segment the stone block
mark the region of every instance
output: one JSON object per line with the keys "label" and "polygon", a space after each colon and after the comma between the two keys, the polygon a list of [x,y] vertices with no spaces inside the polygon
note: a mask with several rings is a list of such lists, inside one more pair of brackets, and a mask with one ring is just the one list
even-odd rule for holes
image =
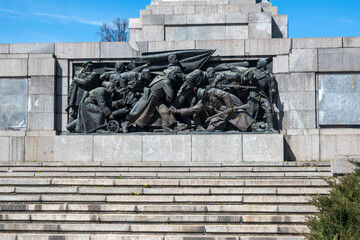
{"label": "stone block", "polygon": [[249,23],[271,23],[271,14],[266,12],[250,12],[249,15]]}
{"label": "stone block", "polygon": [[142,28],[142,22],[141,18],[129,18],[129,29],[138,28]]}
{"label": "stone block", "polygon": [[284,161],[284,138],[282,134],[272,134],[268,135],[260,134],[256,134],[252,135],[244,134],[243,137],[243,162],[254,162],[258,161],[265,162],[269,161],[280,162]]}
{"label": "stone block", "polygon": [[55,86],[55,78],[52,76],[32,76],[29,80],[29,94],[37,94],[48,95],[52,95],[54,94]]}
{"label": "stone block", "polygon": [[143,36],[143,34],[142,29],[129,29],[129,41],[144,41]]}
{"label": "stone block", "polygon": [[143,38],[141,39],[144,41],[164,41],[165,37],[165,31],[164,26],[158,25],[150,25],[148,26],[144,26],[142,29]]}
{"label": "stone block", "polygon": [[29,58],[29,76],[40,76],[38,75],[45,76],[54,76],[56,75],[55,70],[55,59],[53,58]]}
{"label": "stone block", "polygon": [[197,14],[193,15],[188,15],[187,18],[186,24],[224,24],[226,23],[225,18],[226,20],[225,14],[205,14],[203,15]]}
{"label": "stone block", "polygon": [[228,13],[224,16],[227,18],[225,20],[226,24],[243,24],[248,23],[249,20],[248,15],[249,14],[241,13]]}
{"label": "stone block", "polygon": [[195,6],[174,6],[174,15],[180,14],[182,15],[186,15],[195,14]]}
{"label": "stone block", "polygon": [[273,73],[288,73],[289,71],[289,59],[288,55],[284,55],[282,56],[278,56],[274,58],[273,59]]}
{"label": "stone block", "polygon": [[242,39],[247,39],[248,37],[248,26],[243,26],[239,25],[241,26],[226,26],[226,39],[235,39],[233,40]]}
{"label": "stone block", "polygon": [[68,77],[57,77],[56,80],[56,89],[55,94],[58,95],[67,95],[68,93]]}
{"label": "stone block", "polygon": [[288,26],[288,15],[276,15],[271,17],[273,18],[275,24],[279,26]]}
{"label": "stone block", "polygon": [[54,136],[54,161],[63,162],[75,162],[73,161],[82,162],[93,162],[93,136],[77,135],[79,136]]}
{"label": "stone block", "polygon": [[0,54],[0,59],[25,59],[29,58],[29,54]]}
{"label": "stone block", "polygon": [[288,74],[274,74],[275,80],[276,80],[278,85],[278,89],[279,93],[284,93],[288,92],[289,87],[290,75]]}
{"label": "stone block", "polygon": [[316,78],[315,73],[292,73],[290,74],[289,91],[309,91],[311,92],[316,90]]}
{"label": "stone block", "polygon": [[28,115],[28,130],[50,130],[48,131],[54,130],[54,118],[55,118],[54,114],[48,113],[29,112]]}
{"label": "stone block", "polygon": [[316,114],[313,109],[309,111],[301,110],[291,110],[293,111],[288,111],[284,112],[284,116],[282,121],[282,125],[283,129],[295,129],[312,128],[316,128]]}
{"label": "stone block", "polygon": [[0,54],[8,54],[9,53],[10,45],[11,44],[0,44]]}
{"label": "stone block", "polygon": [[201,6],[195,6],[195,14],[217,14],[218,12],[218,5],[205,5]]}
{"label": "stone block", "polygon": [[356,71],[360,71],[360,48],[339,48],[335,49],[318,49],[318,56],[319,72],[341,72]]}
{"label": "stone block", "polygon": [[224,25],[220,25],[218,26],[167,26],[165,27],[165,31],[166,41],[179,40],[209,40],[224,39],[226,36],[226,26]]}
{"label": "stone block", "polygon": [[182,25],[186,24],[186,22],[187,16],[185,15],[165,15],[164,23],[167,25]]}
{"label": "stone block", "polygon": [[12,59],[0,59],[0,76],[3,77],[24,77],[28,76],[28,63],[27,59],[18,59],[14,58]]}
{"label": "stone block", "polygon": [[235,4],[231,5],[227,4],[220,4],[222,5],[218,5],[218,13],[224,14],[235,13],[239,13],[241,12],[240,8],[240,4]]}
{"label": "stone block", "polygon": [[54,95],[31,95],[30,94],[29,99],[28,111],[34,113],[53,113],[55,109],[54,106],[55,102],[54,101]]}
{"label": "stone block", "polygon": [[65,60],[57,59],[56,64],[56,76],[60,77],[64,77],[69,76],[69,64],[68,60]]}
{"label": "stone block", "polygon": [[290,71],[293,72],[315,72],[319,69],[316,68],[318,67],[317,60],[317,50],[315,49],[293,49],[291,54],[290,55]]}
{"label": "stone block", "polygon": [[[260,13],[262,12],[261,5],[259,4],[253,3],[251,4],[242,4],[240,5],[240,9],[242,13]],[[252,17],[254,17],[253,14]]]}
{"label": "stone block", "polygon": [[100,42],[89,42],[85,43],[55,43],[55,54],[57,58],[72,59],[96,58],[100,58]]}
{"label": "stone block", "polygon": [[245,41],[245,47],[246,47],[245,51],[247,55],[257,55],[261,56],[268,55],[286,55],[290,53],[291,41],[290,39],[249,39]]}
{"label": "stone block", "polygon": [[142,17],[154,15],[164,14],[171,15],[169,14],[174,14],[173,6],[162,6],[160,7],[156,7],[152,8],[152,14],[150,15],[143,15]]}
{"label": "stone block", "polygon": [[8,137],[0,137],[0,149],[1,153],[0,156],[0,160],[1,162],[5,162],[10,161],[11,150],[10,147],[10,138]]}
{"label": "stone block", "polygon": [[265,12],[269,12],[272,16],[276,16],[278,13],[278,7],[274,6],[262,6],[262,11]]}
{"label": "stone block", "polygon": [[185,41],[168,41],[150,42],[148,44],[148,50],[149,52],[162,51],[181,50],[184,49],[195,49],[195,41],[192,41],[189,40]]}
{"label": "stone block", "polygon": [[212,55],[217,56],[215,55],[226,56],[235,56],[244,55],[245,41],[246,40],[214,40],[212,41],[196,41],[196,49],[216,49],[216,52]]}
{"label": "stone block", "polygon": [[293,43],[293,48],[296,49],[302,49],[321,48],[341,48],[342,46],[342,38],[340,37],[331,37],[325,38],[296,38],[292,39]]}
{"label": "stone block", "polygon": [[45,137],[41,137],[38,136],[34,137],[26,137],[25,140],[25,150],[26,148],[25,157],[25,161],[35,161],[44,162],[53,161],[54,157],[54,136]]}
{"label": "stone block", "polygon": [[150,25],[164,25],[164,18],[165,18],[163,14],[155,14],[151,15],[144,15],[142,18],[142,24],[143,26]]}
{"label": "stone block", "polygon": [[319,134],[302,134],[298,135],[294,135],[286,136],[286,139],[289,149],[285,149],[285,160],[290,161],[319,161],[320,159],[320,139]]}
{"label": "stone block", "polygon": [[242,150],[242,136],[238,134],[232,135],[215,134],[213,135],[192,135],[192,162],[243,162]]}
{"label": "stone block", "polygon": [[343,40],[343,47],[346,48],[359,48],[360,46],[360,37],[344,37]]}
{"label": "stone block", "polygon": [[0,129],[0,137],[24,137],[26,132],[25,130],[5,130],[1,131]]}
{"label": "stone block", "polygon": [[350,162],[351,161],[355,161],[360,162],[360,155],[356,155],[354,156],[341,156],[335,157],[331,159],[331,170],[332,174],[336,174],[339,175],[351,173],[355,171],[356,167],[355,165]]}
{"label": "stone block", "polygon": [[249,38],[254,39],[270,39],[272,36],[272,24],[270,23],[249,23]]}
{"label": "stone block", "polygon": [[101,45],[101,58],[135,58],[137,55],[137,51],[136,51],[130,46],[128,42],[102,42]]}
{"label": "stone block", "polygon": [[183,162],[187,162],[191,161],[191,135],[159,135],[153,136],[145,135],[143,136],[142,147],[143,151],[142,156],[142,161],[162,161]]}
{"label": "stone block", "polygon": [[28,54],[32,53],[37,54],[52,54],[54,53],[55,45],[54,43],[23,43],[19,44],[10,44],[10,54]]}
{"label": "stone block", "polygon": [[103,162],[140,162],[142,159],[142,143],[140,135],[118,135],[114,136],[94,136],[94,161]]}

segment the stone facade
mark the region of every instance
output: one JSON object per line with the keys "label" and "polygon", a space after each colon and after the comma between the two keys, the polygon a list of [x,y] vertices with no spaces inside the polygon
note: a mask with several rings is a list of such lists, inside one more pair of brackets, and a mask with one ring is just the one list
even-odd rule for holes
{"label": "stone facade", "polygon": [[[255,153],[253,145],[261,143],[265,148],[270,143],[276,142],[274,149],[280,151],[277,156],[282,156],[286,160],[308,161],[329,160],[338,155],[360,155],[360,120],[345,128],[340,122],[323,128],[320,124],[319,89],[319,77],[328,74],[345,74],[347,81],[360,72],[360,37],[314,38],[287,39],[287,16],[277,15],[276,8],[269,3],[258,3],[254,0],[165,1],[153,1],[146,10],[142,10],[140,19],[130,19],[130,41],[126,43],[78,43],[0,44],[0,86],[6,86],[9,92],[1,92],[0,99],[11,99],[11,89],[16,87],[19,82],[25,82],[22,101],[17,107],[26,106],[25,110],[15,107],[11,114],[16,118],[18,112],[24,121],[14,126],[1,117],[0,148],[3,153],[0,157],[0,161],[57,161],[61,158],[72,159],[68,152],[82,150],[81,154],[74,156],[80,161],[106,161],[115,157],[120,161],[153,161],[153,152],[161,152],[162,158],[168,160],[169,154],[177,154],[175,161],[203,161],[202,154],[211,158],[218,155],[206,152],[205,146],[211,145],[215,150],[217,145],[226,142],[235,146],[234,151],[223,151],[221,157],[229,162],[246,161],[262,161]],[[154,135],[154,141],[149,141],[147,135],[113,136],[105,136],[114,140],[114,145],[107,146],[103,136],[57,136],[66,129],[67,117],[66,111],[68,86],[73,74],[72,64],[90,60],[100,62],[113,62],[117,60],[130,60],[144,52],[163,51],[178,49],[217,49],[214,55],[242,60],[264,57],[272,60],[272,70],[278,82],[279,94],[276,102],[277,124],[285,140],[274,140],[275,136],[249,135],[211,135],[210,139],[202,135],[167,135],[160,139],[158,135]],[[351,112],[360,103],[359,98],[355,98],[351,105],[344,106]],[[156,143],[167,145],[167,152],[150,145]],[[269,149],[268,159],[276,159]],[[182,148],[174,147],[173,140]],[[129,152],[129,148],[133,148],[136,153]],[[284,146],[284,153],[278,148]]]}

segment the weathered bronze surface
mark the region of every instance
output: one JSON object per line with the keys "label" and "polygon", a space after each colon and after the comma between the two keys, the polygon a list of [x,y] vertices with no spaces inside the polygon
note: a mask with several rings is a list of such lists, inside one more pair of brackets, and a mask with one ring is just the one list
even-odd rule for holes
{"label": "weathered bronze surface", "polygon": [[95,71],[92,62],[85,62],[75,71],[73,80],[69,88],[69,103],[66,109],[69,113],[69,123],[66,128],[73,133],[112,132],[139,132],[160,131],[165,132],[188,131],[208,131],[275,132],[273,121],[274,116],[273,101],[277,92],[277,85],[273,75],[267,69],[268,63],[266,59],[260,59],[253,63],[236,61],[230,62],[208,61],[215,50],[179,50],[170,52],[146,53],[129,63],[117,62],[114,69],[104,67]]}

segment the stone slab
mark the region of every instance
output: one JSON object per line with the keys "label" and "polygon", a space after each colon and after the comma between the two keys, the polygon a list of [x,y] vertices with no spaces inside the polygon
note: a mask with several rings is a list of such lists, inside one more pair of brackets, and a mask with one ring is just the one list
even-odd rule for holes
{"label": "stone slab", "polygon": [[85,43],[55,43],[55,54],[57,58],[72,59],[96,58],[100,58],[100,43],[98,42],[87,42]]}
{"label": "stone slab", "polygon": [[220,25],[212,26],[206,25],[202,26],[165,26],[165,33],[166,41],[185,40],[210,40],[225,39],[226,37],[226,26],[224,25]]}
{"label": "stone slab", "polygon": [[243,157],[242,153],[243,151],[242,147],[243,143],[242,139],[242,135],[237,134],[233,135],[213,134],[215,135],[192,135],[192,162],[243,162]]}
{"label": "stone slab", "polygon": [[154,41],[148,42],[148,50],[149,52],[164,51],[181,50],[186,49],[194,49],[195,47],[195,41],[192,41],[189,40],[185,41]]}
{"label": "stone slab", "polygon": [[285,147],[285,160],[290,161],[319,161],[320,159],[320,139],[319,134],[300,134],[298,135],[294,135],[286,136],[286,141],[288,145],[289,149]]}
{"label": "stone slab", "polygon": [[360,48],[336,48],[332,49],[318,49],[318,54],[319,72],[341,72],[356,71],[360,71]]}
{"label": "stone slab", "polygon": [[54,136],[54,161],[71,162],[75,161],[84,162],[93,162],[93,136],[76,135],[78,136]]}
{"label": "stone slab", "polygon": [[[290,71],[293,72],[315,72],[318,70],[317,51],[316,49],[293,49],[291,54],[290,55]],[[320,61],[319,59],[319,63],[320,65]]]}
{"label": "stone slab", "polygon": [[109,162],[138,162],[142,160],[142,137],[139,135],[118,135],[114,136],[94,136],[94,161]]}
{"label": "stone slab", "polygon": [[134,58],[138,55],[136,51],[130,46],[128,42],[102,42],[100,46],[101,48],[101,58]]}
{"label": "stone slab", "polygon": [[353,161],[360,162],[360,155],[356,155],[352,156],[350,155],[348,156],[341,156],[335,157],[331,159],[331,171],[333,174],[337,174],[340,175],[354,172],[356,168],[356,166],[349,161]]}
{"label": "stone slab", "polygon": [[55,59],[53,58],[29,58],[29,68],[28,72],[29,76],[40,76],[38,75],[45,76],[54,76],[56,75],[55,70]]}
{"label": "stone slab", "polygon": [[331,37],[326,38],[296,38],[292,39],[293,45],[292,45],[294,49],[302,49],[321,48],[341,48],[342,46],[342,38],[340,37]]}
{"label": "stone slab", "polygon": [[55,108],[54,107],[54,95],[41,95],[35,94],[37,95],[30,95],[29,98],[28,112],[32,112],[47,113],[51,114],[54,113]]}
{"label": "stone slab", "polygon": [[0,76],[3,77],[27,77],[28,75],[28,63],[27,59],[24,59],[10,58],[8,59],[0,59]]}
{"label": "stone slab", "polygon": [[48,95],[52,95],[54,94],[55,84],[55,78],[51,76],[32,76],[29,80],[29,94],[37,94]]}
{"label": "stone slab", "polygon": [[247,55],[258,55],[262,56],[267,55],[287,55],[290,53],[291,43],[291,39],[249,39],[245,41],[245,47],[246,47],[245,51]]}
{"label": "stone slab", "polygon": [[244,55],[245,53],[245,40],[214,40],[212,41],[196,41],[196,49],[216,49],[216,52],[212,55],[215,56],[219,55],[222,56],[235,56]]}
{"label": "stone slab", "polygon": [[54,137],[52,136],[46,137],[35,136],[37,137],[26,137],[25,142],[25,150],[26,148],[25,157],[25,161],[38,161],[42,162],[53,161],[54,157]]}
{"label": "stone slab", "polygon": [[271,71],[275,74],[276,73],[288,73],[289,71],[289,59],[288,55],[284,55],[282,56],[278,56],[274,58],[273,59],[273,71]]}
{"label": "stone slab", "polygon": [[360,74],[322,74],[318,76],[319,92],[319,125],[360,125],[360,110],[355,107],[344,107],[347,106],[358,106],[360,103],[360,98],[359,94],[360,90]]}
{"label": "stone slab", "polygon": [[269,23],[265,22],[262,22],[258,23],[249,23],[249,38],[254,39],[271,39],[272,35],[272,26],[271,22]]}
{"label": "stone slab", "polygon": [[24,128],[27,126],[28,118],[27,114],[28,98],[27,94],[28,90],[28,79],[0,79],[0,99],[1,103],[0,108],[0,128]]}
{"label": "stone slab", "polygon": [[36,54],[53,54],[55,49],[55,44],[53,43],[23,43],[19,44],[10,44],[10,54],[31,54],[29,53]]}
{"label": "stone slab", "polygon": [[44,131],[50,131],[54,130],[54,121],[55,117],[54,113],[31,112],[30,112],[28,112],[28,130],[34,131],[33,130],[39,131],[43,130]]}
{"label": "stone slab", "polygon": [[190,135],[143,135],[142,140],[142,161],[163,161],[182,162],[186,162],[191,161],[191,142],[192,136]]}
{"label": "stone slab", "polygon": [[360,37],[344,37],[343,40],[343,47],[345,48],[349,48],[353,47],[357,48],[360,47]]}
{"label": "stone slab", "polygon": [[271,23],[271,14],[267,12],[250,12],[249,15],[249,23]]}
{"label": "stone slab", "polygon": [[270,135],[263,134],[257,135],[253,135],[243,134],[243,162],[254,162],[258,161],[267,162],[267,161],[280,162],[284,160],[284,138],[282,134],[268,134]]}
{"label": "stone slab", "polygon": [[235,39],[233,40],[242,39],[247,39],[248,37],[248,26],[238,25],[240,26],[226,26],[225,28],[226,34],[225,38],[228,39]]}
{"label": "stone slab", "polygon": [[[148,26],[143,26],[141,33],[142,35],[142,41],[161,41],[165,40],[165,27],[161,25],[150,25]],[[134,39],[132,40],[138,41],[141,39]]]}
{"label": "stone slab", "polygon": [[0,157],[0,161],[2,161],[6,162],[10,160],[10,138],[8,137],[0,137],[0,150],[1,152]]}
{"label": "stone slab", "polygon": [[9,52],[10,44],[0,44],[0,53],[3,54],[8,54]]}

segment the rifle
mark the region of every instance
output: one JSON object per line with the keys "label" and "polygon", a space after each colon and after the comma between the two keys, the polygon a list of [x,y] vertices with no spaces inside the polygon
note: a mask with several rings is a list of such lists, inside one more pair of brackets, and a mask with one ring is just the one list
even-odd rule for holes
{"label": "rifle", "polygon": [[207,122],[214,118],[224,114],[229,114],[233,112],[243,112],[248,108],[250,108],[250,104],[246,103],[248,104],[245,104],[240,106],[236,106],[232,108],[229,108],[224,111],[218,113],[214,115],[207,118],[206,121]]}
{"label": "rifle", "polygon": [[258,87],[254,86],[250,86],[236,85],[216,85],[217,88],[227,88],[242,89],[255,89]]}

